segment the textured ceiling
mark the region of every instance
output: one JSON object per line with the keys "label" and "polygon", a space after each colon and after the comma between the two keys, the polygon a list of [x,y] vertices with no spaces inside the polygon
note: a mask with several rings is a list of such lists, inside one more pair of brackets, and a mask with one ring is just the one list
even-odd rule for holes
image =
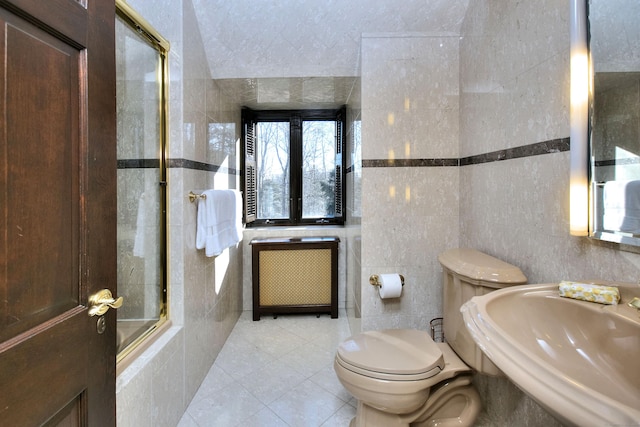
{"label": "textured ceiling", "polygon": [[[251,92],[251,79],[270,79],[264,84],[282,88],[299,84],[294,78],[325,77],[355,77],[359,75],[359,54],[362,33],[459,33],[469,0],[192,0],[212,77],[227,85],[237,85],[233,90],[240,93]],[[332,86],[326,81],[309,83],[319,88]],[[281,89],[277,94],[271,90],[270,97],[287,96]],[[313,96],[326,99],[329,93],[319,92]],[[289,80],[289,86],[271,79],[284,79]],[[257,91],[250,95],[257,99]],[[347,83],[340,81],[339,86]]]}
{"label": "textured ceiling", "polygon": [[468,5],[468,0],[193,0],[194,6],[204,44],[207,50],[207,58],[213,78],[303,77],[338,76],[352,76],[358,74],[358,59],[361,33],[412,32],[449,32],[458,33]]}

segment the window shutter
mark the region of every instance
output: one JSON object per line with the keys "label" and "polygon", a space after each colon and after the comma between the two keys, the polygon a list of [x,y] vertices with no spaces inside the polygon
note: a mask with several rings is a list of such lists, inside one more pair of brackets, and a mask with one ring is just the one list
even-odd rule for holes
{"label": "window shutter", "polygon": [[336,124],[336,140],[335,175],[335,217],[340,218],[344,218],[344,211],[343,207],[344,203],[344,193],[343,170],[344,165],[343,160],[344,136],[345,116],[345,108],[342,108],[337,115]]}
{"label": "window shutter", "polygon": [[243,152],[244,166],[242,171],[244,175],[243,183],[244,199],[244,219],[246,224],[256,220],[257,208],[257,173],[256,150],[256,124],[250,110],[246,109],[242,111],[242,121],[244,137],[243,146]]}

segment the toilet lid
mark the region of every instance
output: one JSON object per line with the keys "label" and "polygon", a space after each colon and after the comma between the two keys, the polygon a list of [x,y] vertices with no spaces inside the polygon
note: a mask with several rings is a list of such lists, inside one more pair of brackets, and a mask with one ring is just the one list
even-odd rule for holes
{"label": "toilet lid", "polygon": [[350,337],[338,346],[337,354],[342,361],[362,370],[373,373],[380,373],[397,375],[418,376],[422,378],[428,378],[437,374],[444,368],[444,358],[439,346],[433,341],[428,333],[424,331],[409,329],[390,329],[392,330],[369,331]]}

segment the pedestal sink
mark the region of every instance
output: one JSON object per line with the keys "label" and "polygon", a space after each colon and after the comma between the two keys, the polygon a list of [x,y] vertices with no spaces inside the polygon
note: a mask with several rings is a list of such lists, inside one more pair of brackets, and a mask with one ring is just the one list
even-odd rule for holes
{"label": "pedestal sink", "polygon": [[640,426],[640,310],[626,305],[634,297],[640,297],[640,285],[605,283],[610,286],[618,286],[622,298],[618,305],[605,305],[560,297],[557,284],[548,284],[516,286],[492,292],[484,296],[474,297],[461,308],[466,326],[481,349],[510,380],[565,424],[580,426]]}

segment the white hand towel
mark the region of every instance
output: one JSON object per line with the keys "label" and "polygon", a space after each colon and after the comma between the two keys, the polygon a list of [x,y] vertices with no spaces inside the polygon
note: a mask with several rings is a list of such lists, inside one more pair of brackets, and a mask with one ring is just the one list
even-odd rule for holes
{"label": "white hand towel", "polygon": [[217,193],[218,202],[216,205],[216,213],[219,222],[220,244],[222,250],[235,245],[242,240],[242,201],[240,193],[235,190],[222,190]]}
{"label": "white hand towel", "polygon": [[243,210],[243,200],[242,195],[239,191],[233,190],[235,202],[235,213],[234,236],[234,244],[242,241],[243,237],[243,226],[242,222]]}
{"label": "white hand towel", "polygon": [[[238,192],[234,190],[207,190],[203,194],[207,198],[198,200],[198,213],[197,222],[196,245],[196,249],[205,249],[205,256],[210,257],[217,256],[225,249],[236,244],[242,239],[241,210],[241,199]],[[240,200],[240,206],[238,206],[238,200]]]}

